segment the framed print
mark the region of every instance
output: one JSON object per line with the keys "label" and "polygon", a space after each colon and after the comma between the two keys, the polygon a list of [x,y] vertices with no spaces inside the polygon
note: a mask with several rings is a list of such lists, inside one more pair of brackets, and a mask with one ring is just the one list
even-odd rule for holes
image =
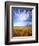
{"label": "framed print", "polygon": [[23,2],[15,2],[9,1],[11,2],[8,1],[6,2],[5,3],[5,42],[6,46],[8,44],[19,44],[23,43],[21,44],[26,43],[34,43],[38,42],[38,4],[37,3],[33,3]]}

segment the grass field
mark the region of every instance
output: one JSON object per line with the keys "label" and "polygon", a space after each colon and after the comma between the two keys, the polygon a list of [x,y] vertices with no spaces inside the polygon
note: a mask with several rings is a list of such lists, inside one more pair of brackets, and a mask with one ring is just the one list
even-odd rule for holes
{"label": "grass field", "polygon": [[13,31],[13,33],[14,31],[13,36],[32,36],[32,28],[30,27],[14,27]]}

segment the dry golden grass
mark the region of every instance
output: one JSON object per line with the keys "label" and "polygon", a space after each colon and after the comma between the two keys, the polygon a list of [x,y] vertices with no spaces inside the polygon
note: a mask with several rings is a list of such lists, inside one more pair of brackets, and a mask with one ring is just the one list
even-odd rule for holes
{"label": "dry golden grass", "polygon": [[14,31],[13,29],[14,33],[14,36],[32,36],[32,28],[30,27],[22,27],[24,28],[18,27],[14,27]]}

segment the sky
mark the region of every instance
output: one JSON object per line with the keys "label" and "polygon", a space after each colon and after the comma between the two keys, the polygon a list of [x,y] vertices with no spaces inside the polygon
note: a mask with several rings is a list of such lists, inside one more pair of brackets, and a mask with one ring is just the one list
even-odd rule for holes
{"label": "sky", "polygon": [[13,26],[27,26],[27,24],[33,25],[32,24],[32,8],[26,8],[18,7],[14,7],[13,9],[12,7],[12,11],[13,21]]}

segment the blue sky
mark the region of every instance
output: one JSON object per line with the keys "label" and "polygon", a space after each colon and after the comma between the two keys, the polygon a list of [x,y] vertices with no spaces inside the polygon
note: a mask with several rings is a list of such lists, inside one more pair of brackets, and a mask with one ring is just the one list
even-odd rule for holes
{"label": "blue sky", "polygon": [[24,26],[28,24],[31,24],[32,26],[32,8],[22,8],[14,7],[13,9],[12,7],[12,11],[13,19],[13,26]]}

